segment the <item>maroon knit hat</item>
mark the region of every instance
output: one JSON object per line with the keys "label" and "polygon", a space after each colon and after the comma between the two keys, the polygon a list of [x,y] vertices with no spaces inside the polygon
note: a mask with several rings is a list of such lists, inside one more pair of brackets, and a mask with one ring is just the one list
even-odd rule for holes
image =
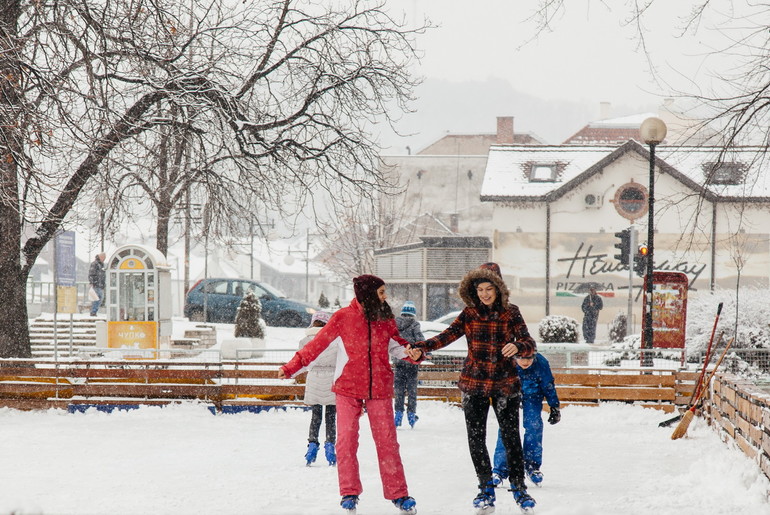
{"label": "maroon knit hat", "polygon": [[359,276],[353,279],[354,291],[357,300],[362,303],[367,299],[377,298],[377,290],[386,283],[380,278],[374,275],[367,275],[369,274]]}
{"label": "maroon knit hat", "polygon": [[481,269],[489,270],[493,272],[501,278],[502,278],[502,276],[500,268],[498,264],[493,262],[489,262],[481,265],[478,267]]}

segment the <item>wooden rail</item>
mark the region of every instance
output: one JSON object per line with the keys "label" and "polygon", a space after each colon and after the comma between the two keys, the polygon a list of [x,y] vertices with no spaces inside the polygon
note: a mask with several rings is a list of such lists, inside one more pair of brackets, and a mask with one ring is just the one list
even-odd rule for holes
{"label": "wooden rail", "polygon": [[[88,405],[104,406],[157,405],[195,401],[208,404],[219,410],[229,406],[259,406],[301,404],[305,385],[278,379],[278,369],[281,363],[262,363],[238,361],[208,362],[190,362],[149,360],[123,361],[69,361],[56,364],[49,361],[27,360],[0,360],[0,405],[22,409],[59,408]],[[688,401],[697,373],[639,369],[554,369],[558,394],[562,403],[596,404],[607,401],[629,402],[671,411]],[[440,366],[425,365],[420,368],[418,393],[420,397],[460,402],[460,391],[455,387],[460,373]]]}

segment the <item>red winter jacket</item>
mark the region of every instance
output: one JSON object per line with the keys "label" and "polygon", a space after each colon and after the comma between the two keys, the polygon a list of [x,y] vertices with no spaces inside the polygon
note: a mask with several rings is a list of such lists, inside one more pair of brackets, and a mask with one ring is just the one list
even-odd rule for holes
{"label": "red winter jacket", "polygon": [[362,306],[355,298],[348,307],[338,310],[316,336],[301,349],[282,368],[287,377],[291,377],[315,360],[332,342],[339,338],[337,369],[332,390],[336,393],[357,399],[380,399],[392,397],[394,376],[390,363],[388,350],[391,339],[403,347],[409,343],[400,336],[394,319],[370,322],[365,318]]}

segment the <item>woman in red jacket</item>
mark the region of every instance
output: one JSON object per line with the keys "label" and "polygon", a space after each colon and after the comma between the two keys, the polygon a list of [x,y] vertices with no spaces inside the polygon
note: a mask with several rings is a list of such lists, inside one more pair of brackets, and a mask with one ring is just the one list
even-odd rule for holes
{"label": "woman in red jacket", "polygon": [[524,510],[531,510],[536,502],[528,495],[524,480],[524,470],[519,425],[520,383],[516,369],[515,357],[532,355],[536,347],[518,307],[509,303],[509,291],[502,278],[499,266],[495,263],[487,263],[467,273],[459,285],[458,292],[466,306],[451,325],[441,333],[423,342],[415,343],[409,353],[412,358],[419,358],[416,349],[427,352],[443,348],[465,334],[468,344],[468,354],[464,362],[458,385],[461,391],[470,453],[479,482],[479,493],[472,503],[479,513],[488,513],[493,510],[495,495],[490,458],[486,442],[486,426],[490,404],[497,418],[510,469],[511,490],[516,503]]}
{"label": "woman in red jacket", "polygon": [[386,301],[385,282],[375,275],[362,275],[354,279],[355,298],[350,305],[335,312],[325,327],[288,362],[280,368],[279,378],[295,376],[311,363],[330,345],[338,345],[336,372],[332,391],[336,393],[337,415],[337,468],[342,507],[348,510],[355,510],[362,490],[357,455],[359,432],[359,419],[365,410],[368,417],[377,453],[384,497],[392,502],[403,513],[416,513],[416,501],[409,495],[397,441],[392,402],[394,376],[390,362],[390,355],[406,359],[407,341],[400,337],[392,311]]}

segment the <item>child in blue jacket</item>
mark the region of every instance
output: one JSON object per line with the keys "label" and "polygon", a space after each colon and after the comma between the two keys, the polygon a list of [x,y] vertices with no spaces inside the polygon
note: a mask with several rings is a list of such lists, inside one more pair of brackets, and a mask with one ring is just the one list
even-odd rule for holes
{"label": "child in blue jacket", "polygon": [[[545,357],[540,354],[535,354],[529,357],[516,357],[517,370],[521,383],[524,434],[523,449],[524,464],[526,474],[534,484],[539,486],[543,479],[540,469],[542,462],[542,438],[543,434],[542,405],[544,397],[550,407],[549,423],[553,425],[559,422],[561,417],[559,409],[560,405],[549,363]],[[499,485],[508,477],[509,473],[505,450],[499,432],[494,456],[493,479],[495,486]]]}

